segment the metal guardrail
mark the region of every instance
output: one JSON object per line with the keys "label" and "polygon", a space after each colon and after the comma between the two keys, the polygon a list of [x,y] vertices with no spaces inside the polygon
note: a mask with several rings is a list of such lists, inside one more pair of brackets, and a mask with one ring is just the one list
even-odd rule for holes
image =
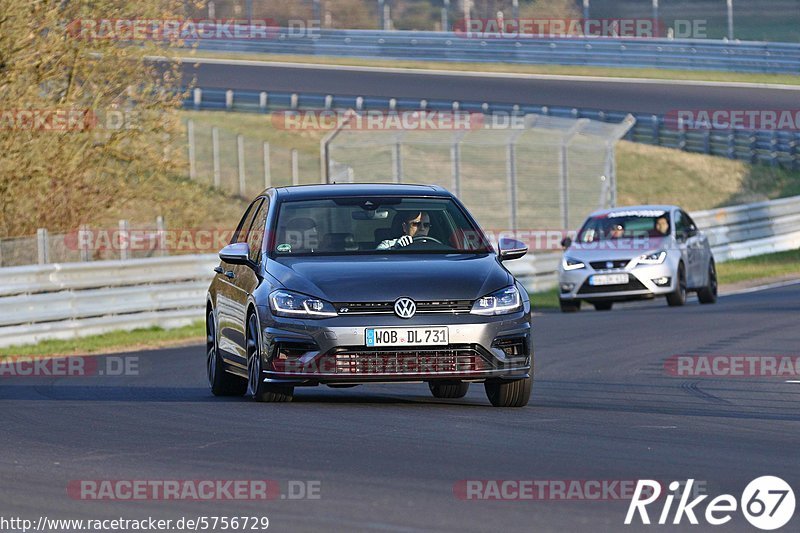
{"label": "metal guardrail", "polygon": [[[707,235],[716,261],[720,263],[730,260],[800,248],[800,196],[703,211],[690,213],[697,226]],[[508,263],[508,268],[533,292],[546,290],[557,285],[557,269],[562,253],[545,253],[543,254],[531,254],[518,261]]]}
{"label": "metal guardrail", "polygon": [[[277,93],[261,91],[242,91],[196,88],[183,104],[186,109],[231,111],[261,113],[284,110],[305,109],[406,110],[426,109],[437,111],[451,111],[456,108],[464,112],[523,114],[531,113],[569,118],[582,118],[617,123],[622,122],[629,113],[540,105],[523,105],[486,102],[369,97],[354,95],[340,95],[301,93]],[[661,115],[632,113],[636,120],[634,127],[625,135],[625,140],[677,149],[689,152],[706,154],[800,170],[800,132],[769,130],[696,130],[678,129],[674,123]]]}
{"label": "metal guardrail", "polygon": [[[175,327],[203,319],[206,291],[211,279],[213,267],[219,263],[217,255],[186,255],[160,258],[40,265],[0,268],[0,347],[37,342],[44,339],[77,337],[121,329],[130,329],[153,326]],[[800,247],[800,196],[785,199],[692,213],[698,225],[709,237],[716,260],[721,261]],[[507,265],[531,291],[546,290],[556,284],[556,274],[560,253],[531,254]]]}
{"label": "metal guardrail", "polygon": [[219,261],[216,255],[189,255],[163,258],[102,261],[87,263],[69,263],[0,268],[0,347],[37,342],[46,339],[61,339],[102,333],[114,330],[127,330],[154,326],[177,327],[203,319],[206,293],[214,267]]}
{"label": "metal guardrail", "polygon": [[353,30],[326,30],[300,35],[281,28],[265,39],[247,40],[202,40],[197,44],[200,50],[235,52],[435,61],[573,65],[647,68],[800,74],[800,44],[698,39],[663,39],[584,37],[542,38],[538,36],[483,35],[458,32]]}

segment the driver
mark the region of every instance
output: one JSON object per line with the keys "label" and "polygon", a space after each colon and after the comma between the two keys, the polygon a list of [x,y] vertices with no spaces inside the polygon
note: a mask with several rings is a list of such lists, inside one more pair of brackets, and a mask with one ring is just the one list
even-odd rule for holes
{"label": "driver", "polygon": [[407,246],[412,243],[415,237],[427,237],[431,226],[429,214],[421,210],[421,212],[410,212],[405,218],[402,224],[403,235],[395,239],[388,239],[383,241],[378,245],[377,250],[383,250]]}

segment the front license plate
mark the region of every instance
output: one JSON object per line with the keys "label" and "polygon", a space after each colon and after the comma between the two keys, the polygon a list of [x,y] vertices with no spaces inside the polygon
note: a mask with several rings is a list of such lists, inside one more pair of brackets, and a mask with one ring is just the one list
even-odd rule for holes
{"label": "front license plate", "polygon": [[626,273],[622,274],[615,274],[595,275],[590,278],[589,284],[595,286],[612,285],[627,284],[629,281],[629,274]]}
{"label": "front license plate", "polygon": [[438,327],[436,328],[370,328],[366,329],[366,344],[368,347],[391,346],[413,346],[436,345],[448,345],[448,327]]}

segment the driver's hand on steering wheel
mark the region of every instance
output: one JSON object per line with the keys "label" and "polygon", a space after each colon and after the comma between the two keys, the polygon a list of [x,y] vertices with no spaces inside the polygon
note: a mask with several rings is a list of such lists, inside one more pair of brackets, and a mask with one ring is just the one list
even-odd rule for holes
{"label": "driver's hand on steering wheel", "polygon": [[398,239],[395,245],[395,246],[400,247],[404,247],[409,245],[413,242],[413,238],[409,235],[403,235],[402,237]]}

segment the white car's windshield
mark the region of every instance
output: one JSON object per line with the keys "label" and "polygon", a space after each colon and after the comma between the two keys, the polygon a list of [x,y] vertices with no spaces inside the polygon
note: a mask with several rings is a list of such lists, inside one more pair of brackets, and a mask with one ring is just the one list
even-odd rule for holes
{"label": "white car's windshield", "polygon": [[662,237],[669,235],[670,231],[669,213],[662,210],[633,210],[614,212],[590,217],[584,224],[578,235],[578,243],[590,243],[608,240],[625,238]]}

